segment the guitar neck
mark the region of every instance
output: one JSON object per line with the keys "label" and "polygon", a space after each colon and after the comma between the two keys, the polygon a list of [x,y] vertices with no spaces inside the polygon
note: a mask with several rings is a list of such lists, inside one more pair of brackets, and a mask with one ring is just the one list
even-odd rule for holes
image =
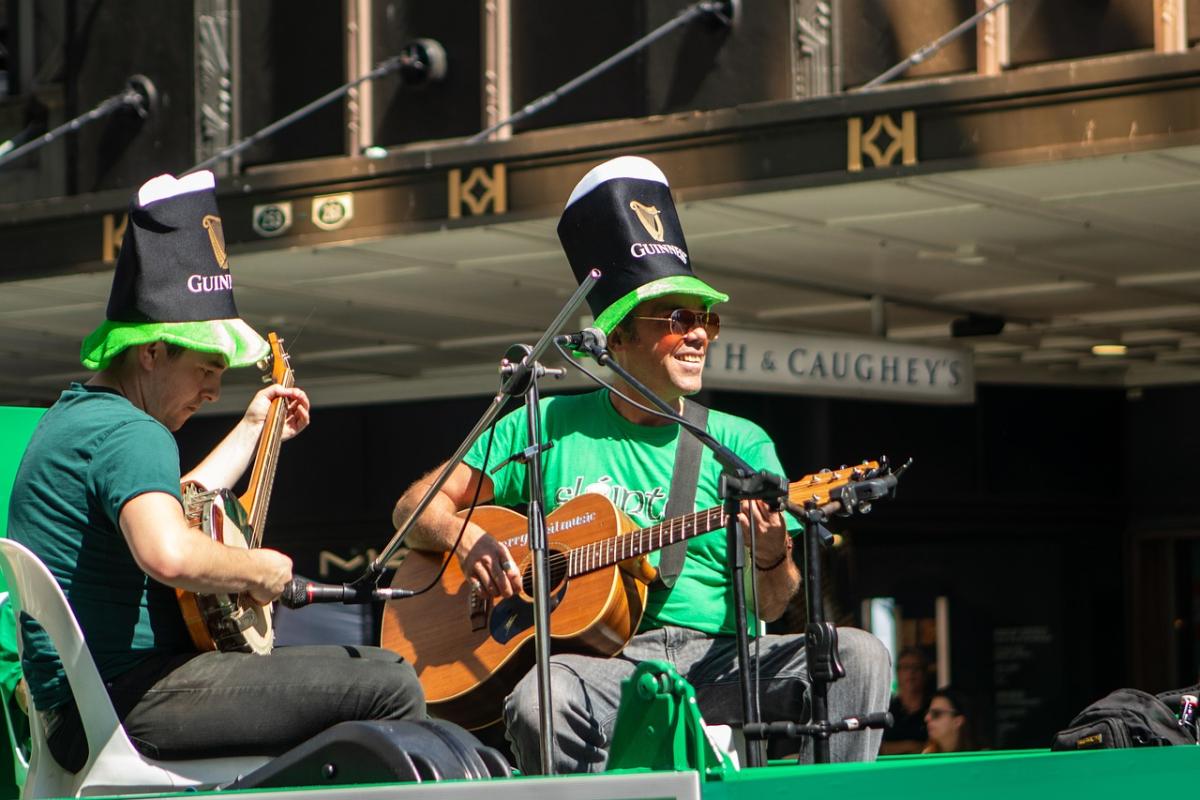
{"label": "guitar neck", "polygon": [[[638,557],[678,542],[724,527],[727,519],[723,507],[718,506],[690,514],[684,515],[622,535],[606,538],[577,547],[568,553],[568,577],[573,577],[615,565],[628,559]],[[834,499],[833,490],[879,475],[880,461],[865,461],[856,466],[830,470],[808,475],[788,485],[787,499],[793,504],[822,506]],[[886,458],[882,459],[886,471]]]}
{"label": "guitar neck", "polygon": [[[287,414],[286,399],[278,398],[272,401],[256,454],[247,491],[240,499],[247,511],[250,530],[250,548],[260,547],[277,467],[284,426]],[[293,373],[288,369],[280,382],[286,389],[294,385]]]}
{"label": "guitar neck", "polygon": [[726,517],[722,507],[713,507],[705,510],[673,518],[658,524],[636,530],[626,535],[611,537],[575,548],[568,554],[568,576],[573,577],[599,570],[720,528],[726,524]]}

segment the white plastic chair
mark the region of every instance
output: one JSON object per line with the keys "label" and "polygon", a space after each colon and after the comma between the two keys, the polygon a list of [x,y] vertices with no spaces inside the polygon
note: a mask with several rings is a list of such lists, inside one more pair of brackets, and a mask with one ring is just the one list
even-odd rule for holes
{"label": "white plastic chair", "polygon": [[[135,749],[119,721],[76,620],[56,580],[36,556],[18,542],[0,538],[0,564],[7,579],[18,624],[22,612],[38,621],[48,634],[61,658],[85,731],[89,752],[87,762],[78,773],[71,773],[60,767],[49,751],[39,713],[31,714],[32,753],[21,798],[72,797],[180,790],[189,787],[207,788],[226,783],[263,765],[270,759],[264,756],[242,756],[229,758],[164,761],[147,758]],[[23,651],[24,643],[18,631],[18,649]]]}

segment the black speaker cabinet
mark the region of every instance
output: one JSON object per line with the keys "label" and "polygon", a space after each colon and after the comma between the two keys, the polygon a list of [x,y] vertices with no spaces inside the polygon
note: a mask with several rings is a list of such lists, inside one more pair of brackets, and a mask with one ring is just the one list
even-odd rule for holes
{"label": "black speaker cabinet", "polygon": [[435,782],[443,780],[472,780],[509,777],[512,770],[499,751],[483,745],[471,734],[455,724],[439,720],[425,720],[417,722],[343,722],[295,747],[230,785],[228,789],[337,786],[398,782]]}

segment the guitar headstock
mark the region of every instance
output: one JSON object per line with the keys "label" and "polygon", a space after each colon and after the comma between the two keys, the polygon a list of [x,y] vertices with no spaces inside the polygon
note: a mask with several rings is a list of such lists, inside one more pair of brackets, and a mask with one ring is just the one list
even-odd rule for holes
{"label": "guitar headstock", "polygon": [[864,461],[858,465],[841,467],[836,470],[826,469],[789,483],[788,498],[793,504],[810,507],[822,506],[835,501],[841,502],[844,512],[849,513],[855,510],[868,511],[870,502],[892,492],[899,478],[912,463],[911,459],[898,469],[893,470],[885,455],[874,461]]}
{"label": "guitar headstock", "polygon": [[259,368],[264,372],[263,382],[268,384],[274,383],[287,387],[294,385],[294,378],[290,364],[290,359],[283,346],[284,341],[274,332],[269,332],[267,338],[271,352],[258,363]]}

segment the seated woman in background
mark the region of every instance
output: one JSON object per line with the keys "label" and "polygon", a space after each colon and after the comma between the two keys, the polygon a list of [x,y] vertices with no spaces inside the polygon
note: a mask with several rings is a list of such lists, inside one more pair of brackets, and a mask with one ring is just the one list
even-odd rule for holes
{"label": "seated woman in background", "polygon": [[929,707],[925,715],[925,721],[928,733],[928,741],[922,753],[944,753],[969,751],[979,749],[974,730],[974,722],[969,712],[969,704],[964,694],[956,689],[947,686],[937,689],[932,695]]}
{"label": "seated woman in background", "polygon": [[889,708],[894,720],[893,727],[884,730],[880,755],[914,754],[921,753],[927,742],[925,715],[930,702],[928,662],[924,653],[919,647],[905,647],[897,658],[897,694],[893,696]]}

